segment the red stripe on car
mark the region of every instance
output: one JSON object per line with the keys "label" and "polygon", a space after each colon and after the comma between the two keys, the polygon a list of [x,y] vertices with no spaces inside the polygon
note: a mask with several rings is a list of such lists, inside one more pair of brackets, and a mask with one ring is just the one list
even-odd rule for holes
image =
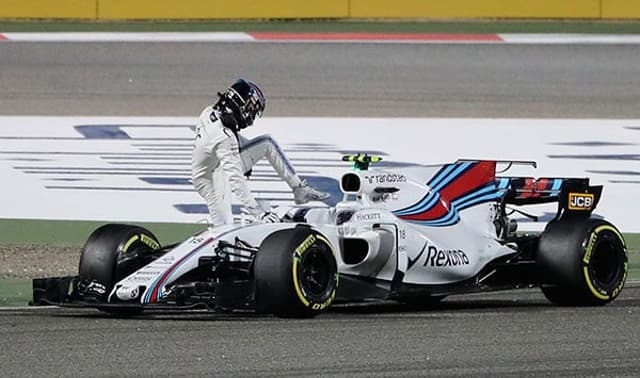
{"label": "red stripe on car", "polygon": [[470,169],[466,171],[445,187],[440,190],[440,195],[448,202],[452,202],[460,197],[492,182],[495,181],[495,161],[481,161],[476,164]]}
{"label": "red stripe on car", "polygon": [[418,220],[423,221],[440,219],[451,211],[451,202],[482,187],[495,180],[495,161],[481,161],[476,164],[456,178],[439,192],[440,197],[434,206],[420,213],[400,216],[403,219]]}
{"label": "red stripe on car", "polygon": [[214,239],[209,237],[208,239],[196,247],[196,248],[185,255],[168,269],[164,272],[160,279],[152,290],[150,298],[150,303],[155,303],[157,300],[158,292],[163,286],[165,282],[174,271],[184,262],[190,258],[193,254],[212,242]]}

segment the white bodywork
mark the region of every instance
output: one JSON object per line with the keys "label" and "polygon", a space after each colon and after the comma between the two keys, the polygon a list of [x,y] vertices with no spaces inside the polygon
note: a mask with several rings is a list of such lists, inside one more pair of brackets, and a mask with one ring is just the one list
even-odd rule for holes
{"label": "white bodywork", "polygon": [[[294,207],[280,211],[292,216],[299,212],[304,213],[304,221],[326,236],[333,244],[340,274],[369,278],[390,282],[400,276],[404,284],[433,285],[450,284],[474,277],[489,262],[499,257],[514,253],[514,249],[498,240],[493,222],[495,218],[495,202],[505,192],[495,185],[495,163],[486,162],[458,163],[446,165],[353,171],[344,174],[341,187],[345,198],[334,207]],[[208,229],[186,240],[166,254],[120,281],[111,293],[121,300],[137,300],[143,304],[156,302],[165,296],[175,280],[196,267],[201,257],[217,255],[216,246],[221,239],[233,245],[237,238],[250,245],[258,247],[265,238],[276,230],[296,227],[296,222],[288,222],[271,224],[227,225]],[[446,198],[446,194],[458,191],[464,192],[456,197]],[[430,214],[445,214],[434,219]],[[407,219],[422,216],[427,220]]]}

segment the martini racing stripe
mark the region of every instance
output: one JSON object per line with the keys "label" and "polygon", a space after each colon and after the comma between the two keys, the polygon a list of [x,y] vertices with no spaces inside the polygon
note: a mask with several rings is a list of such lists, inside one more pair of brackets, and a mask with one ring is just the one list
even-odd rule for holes
{"label": "martini racing stripe", "polygon": [[210,244],[215,239],[209,238],[199,245],[194,249],[185,255],[179,260],[170,267],[160,276],[153,282],[147,290],[145,295],[143,299],[143,304],[156,302],[160,298],[162,294],[160,290],[164,284],[173,272],[180,266],[187,261],[200,250],[204,247]]}
{"label": "martini racing stripe", "polygon": [[501,198],[506,192],[506,187],[497,187],[493,184],[488,185],[488,186],[457,200],[453,201],[451,205],[451,209],[448,214],[438,219],[429,221],[419,222],[424,225],[437,226],[447,226],[455,224],[460,220],[459,211],[478,204],[495,200]]}
{"label": "martini racing stripe", "polygon": [[[438,220],[421,222],[421,224],[433,226],[447,226],[455,224],[460,220],[459,211],[460,211],[478,204],[496,200],[502,197],[506,192],[507,187],[497,187],[492,184],[485,188],[464,198],[452,202],[451,209],[448,215]],[[480,192],[489,192],[488,194],[484,195]]]}
{"label": "martini racing stripe", "polygon": [[237,228],[233,228],[221,233],[215,237],[211,237],[205,240],[196,247],[181,258],[171,266],[159,277],[152,283],[145,293],[142,304],[157,302],[157,300],[161,299],[162,293],[161,289],[162,289],[166,282],[170,280],[172,276],[177,270],[181,266],[193,257],[196,256],[198,251],[210,244],[215,240],[237,230]]}
{"label": "martini racing stripe", "polygon": [[439,172],[435,176],[427,185],[431,188],[431,191],[422,199],[417,203],[407,208],[393,212],[397,215],[410,215],[419,212],[423,209],[430,209],[439,202],[440,198],[439,189],[453,180],[472,164],[471,162],[466,162],[461,164],[459,163],[447,165]]}
{"label": "martini racing stripe", "polygon": [[495,181],[495,161],[481,161],[479,162],[459,162],[444,166],[427,184],[432,190],[415,204],[403,209],[398,210],[393,213],[403,219],[420,223],[424,225],[441,226],[447,226],[457,223],[460,219],[458,212],[471,206],[501,198],[505,194],[509,184],[508,180]]}
{"label": "martini racing stripe", "polygon": [[446,176],[442,179],[431,182],[429,184],[432,189],[438,191],[444,187],[450,184],[453,180],[457,178],[461,175],[468,169],[472,168],[472,162],[465,162],[460,164],[461,163],[452,164],[450,168],[455,168],[452,174]]}
{"label": "martini racing stripe", "polygon": [[427,195],[416,204],[402,210],[394,211],[394,214],[398,216],[411,214],[415,213],[421,209],[429,209],[433,207],[440,199],[440,194],[434,191],[430,191]]}
{"label": "martini racing stripe", "polygon": [[495,162],[490,162],[478,162],[474,163],[453,180],[447,184],[447,185],[437,189],[445,201],[451,202],[488,184],[494,184],[495,180]]}

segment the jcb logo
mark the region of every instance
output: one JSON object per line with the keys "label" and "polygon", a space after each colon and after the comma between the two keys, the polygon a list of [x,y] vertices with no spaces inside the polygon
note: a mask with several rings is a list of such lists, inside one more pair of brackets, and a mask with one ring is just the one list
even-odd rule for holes
{"label": "jcb logo", "polygon": [[593,206],[594,200],[594,194],[586,193],[569,193],[569,202],[568,206],[569,210],[591,210]]}

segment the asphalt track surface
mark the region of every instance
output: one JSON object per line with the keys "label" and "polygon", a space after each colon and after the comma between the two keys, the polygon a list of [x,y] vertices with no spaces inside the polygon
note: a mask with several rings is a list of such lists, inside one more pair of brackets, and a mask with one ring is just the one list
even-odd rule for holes
{"label": "asphalt track surface", "polygon": [[[132,116],[197,115],[202,107],[215,98],[215,93],[237,77],[250,78],[261,84],[268,97],[268,116],[499,117],[640,118],[640,50],[638,46],[462,45],[414,45],[261,43],[257,44],[147,43],[1,43],[0,52],[0,115],[115,115]],[[627,287],[611,306],[592,308],[563,308],[551,306],[537,290],[446,298],[441,307],[425,311],[390,303],[334,308],[331,312],[309,320],[288,320],[243,314],[178,313],[150,314],[131,319],[114,318],[95,311],[51,308],[0,310],[0,375],[9,376],[383,376],[637,376],[640,371],[640,287]]]}
{"label": "asphalt track surface", "polygon": [[128,319],[104,315],[94,310],[72,310],[55,308],[0,310],[0,343],[3,376],[245,376],[268,377],[340,376],[359,377],[416,376],[480,377],[507,376],[591,377],[596,376],[636,376],[640,370],[640,285],[626,288],[619,298],[609,306],[581,308],[556,307],[548,303],[537,289],[478,295],[448,297],[435,309],[422,310],[391,302],[351,306],[336,306],[332,310],[313,319],[295,320],[245,314],[179,313],[147,314]]}
{"label": "asphalt track surface", "polygon": [[207,103],[216,100],[216,93],[238,77],[250,78],[260,84],[268,99],[267,116],[463,117],[616,118],[640,117],[640,48],[636,45],[512,45],[292,43],[0,43],[0,115],[114,115],[185,116],[196,115]]}

